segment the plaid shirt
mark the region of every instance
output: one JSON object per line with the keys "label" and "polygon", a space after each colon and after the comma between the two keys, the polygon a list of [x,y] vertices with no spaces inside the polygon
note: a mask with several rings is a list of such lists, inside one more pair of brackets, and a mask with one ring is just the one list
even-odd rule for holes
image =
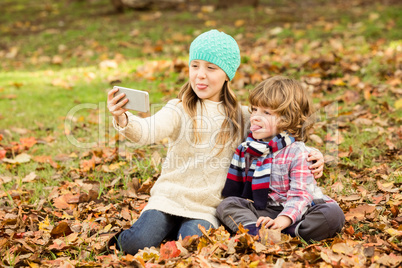
{"label": "plaid shirt", "polygon": [[[319,187],[318,187],[313,175],[308,167],[312,163],[307,161],[309,150],[303,142],[295,142],[278,152],[274,153],[272,165],[271,178],[269,188],[269,197],[267,206],[275,206],[282,205],[284,208],[278,216],[284,215],[288,217],[292,220],[292,224],[301,219],[303,215],[311,205],[313,199],[323,199],[327,202],[334,202],[332,199],[324,195]],[[257,161],[262,159],[255,159],[250,168],[255,167]]]}
{"label": "plaid shirt", "polygon": [[285,208],[278,216],[284,215],[290,218],[293,223],[301,219],[303,215],[311,205],[313,199],[323,199],[327,202],[335,202],[332,199],[324,195],[318,186],[314,176],[308,168],[311,163],[307,161],[309,150],[303,142],[295,142],[274,154],[272,166],[269,199],[267,206],[274,206],[281,205]]}

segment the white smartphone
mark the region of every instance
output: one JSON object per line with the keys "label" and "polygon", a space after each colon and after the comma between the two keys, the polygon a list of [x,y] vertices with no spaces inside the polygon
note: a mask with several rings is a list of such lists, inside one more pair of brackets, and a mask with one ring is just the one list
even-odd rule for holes
{"label": "white smartphone", "polygon": [[123,106],[123,108],[142,112],[148,112],[149,110],[149,96],[148,92],[133,89],[117,86],[112,87],[120,89],[114,94],[117,95],[123,93],[127,94],[123,98],[119,100],[119,102],[124,100],[126,97],[129,101]]}

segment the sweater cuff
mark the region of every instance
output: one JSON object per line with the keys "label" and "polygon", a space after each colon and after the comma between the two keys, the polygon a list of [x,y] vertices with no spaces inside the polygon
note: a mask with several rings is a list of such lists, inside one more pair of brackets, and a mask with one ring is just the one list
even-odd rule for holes
{"label": "sweater cuff", "polygon": [[123,131],[125,131],[127,128],[130,122],[130,116],[128,115],[131,115],[127,113],[129,112],[126,112],[124,113],[127,119],[127,125],[124,127],[119,126],[117,122],[113,116],[113,125],[116,130],[120,132]]}

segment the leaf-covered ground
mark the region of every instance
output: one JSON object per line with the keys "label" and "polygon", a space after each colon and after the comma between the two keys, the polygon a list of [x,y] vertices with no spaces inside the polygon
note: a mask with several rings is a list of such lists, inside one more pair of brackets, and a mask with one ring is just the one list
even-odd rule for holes
{"label": "leaf-covered ground", "polygon": [[[0,181],[0,266],[7,267],[264,267],[300,266],[325,267],[393,267],[402,265],[401,165],[402,65],[402,9],[398,1],[379,1],[375,3],[364,1],[262,1],[257,9],[237,4],[225,10],[215,9],[213,1],[193,2],[181,10],[127,11],[123,14],[114,14],[110,2],[105,0],[79,1],[46,1],[42,3],[24,0],[4,0],[0,5],[3,14],[0,18]],[[267,77],[279,74],[291,76],[301,80],[314,97],[318,120],[310,137],[309,145],[320,149],[326,157],[325,175],[317,181],[327,194],[338,201],[345,213],[346,225],[338,237],[309,245],[271,230],[262,230],[259,237],[252,237],[243,229],[232,237],[222,228],[206,231],[202,237],[188,237],[178,241],[165,241],[160,248],[145,249],[134,256],[124,254],[105,245],[112,233],[132,225],[147,202],[149,190],[159,175],[166,149],[163,143],[140,148],[132,146],[115,132],[105,106],[106,91],[116,84],[150,91],[153,108],[175,97],[188,74],[187,53],[190,43],[198,34],[214,27],[233,35],[240,45],[242,63],[232,85],[242,102],[246,103],[248,90]]]}

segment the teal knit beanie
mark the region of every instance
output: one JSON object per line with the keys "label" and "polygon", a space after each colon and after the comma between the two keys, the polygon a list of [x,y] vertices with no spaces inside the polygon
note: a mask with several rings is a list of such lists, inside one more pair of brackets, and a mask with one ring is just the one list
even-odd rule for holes
{"label": "teal knit beanie", "polygon": [[190,47],[189,64],[190,64],[192,60],[204,60],[212,63],[218,66],[226,73],[230,80],[232,80],[240,64],[240,51],[237,43],[231,36],[217,30],[211,30],[200,35],[192,42]]}

